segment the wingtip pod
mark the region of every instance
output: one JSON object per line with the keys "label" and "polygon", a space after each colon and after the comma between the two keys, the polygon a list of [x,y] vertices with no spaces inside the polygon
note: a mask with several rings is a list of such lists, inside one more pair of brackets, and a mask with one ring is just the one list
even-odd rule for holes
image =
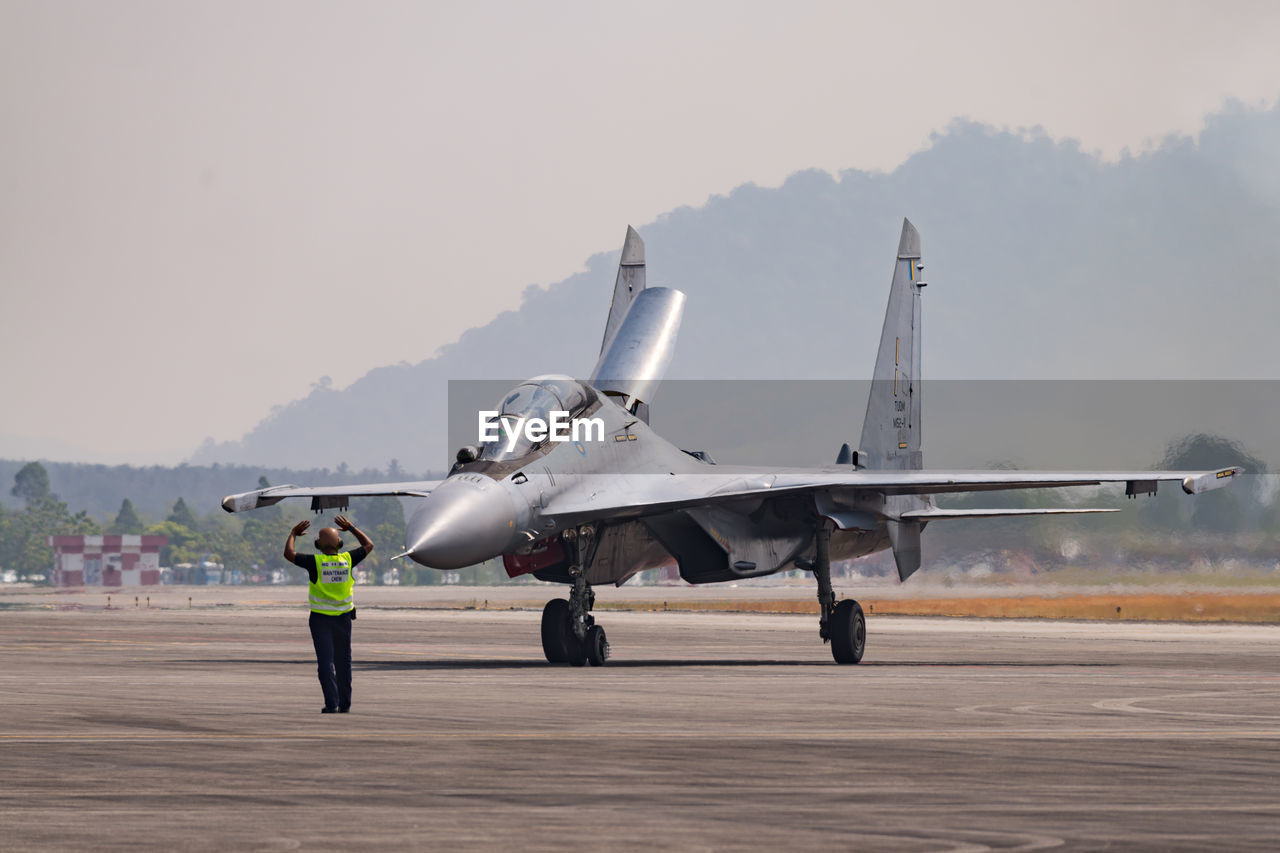
{"label": "wingtip pod", "polygon": [[901,259],[912,258],[917,259],[921,257],[920,236],[918,231],[908,219],[904,218],[897,256]]}
{"label": "wingtip pod", "polygon": [[628,225],[620,262],[620,266],[637,266],[645,264],[645,243],[638,233],[632,226]]}
{"label": "wingtip pod", "polygon": [[1243,469],[1239,467],[1232,467],[1224,469],[1186,477],[1182,480],[1182,490],[1188,494],[1199,494],[1226,486],[1233,482],[1235,478],[1243,473]]}
{"label": "wingtip pod", "polygon": [[229,513],[236,513],[274,505],[283,500],[283,496],[269,497],[265,494],[273,489],[264,489],[227,496],[222,500],[221,505],[224,510]]}

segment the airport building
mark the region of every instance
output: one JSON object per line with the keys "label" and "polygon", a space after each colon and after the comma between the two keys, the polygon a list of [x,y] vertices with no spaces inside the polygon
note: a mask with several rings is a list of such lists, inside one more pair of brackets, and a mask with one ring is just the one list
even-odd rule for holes
{"label": "airport building", "polygon": [[94,586],[113,587],[160,584],[159,552],[168,542],[167,536],[133,535],[65,535],[47,537],[47,544],[55,549],[55,562],[52,579],[54,586]]}

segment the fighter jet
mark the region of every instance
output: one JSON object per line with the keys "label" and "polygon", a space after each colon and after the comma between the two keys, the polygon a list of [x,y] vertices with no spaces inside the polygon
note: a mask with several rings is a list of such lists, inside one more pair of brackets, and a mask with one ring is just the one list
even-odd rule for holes
{"label": "fighter jet", "polygon": [[[715,464],[706,453],[683,451],[649,427],[649,408],[674,349],[686,297],[680,290],[646,286],[644,243],[634,229],[627,230],[597,365],[586,380],[558,374],[534,377],[511,389],[488,415],[493,440],[459,451],[458,462],[445,480],[313,488],[288,485],[228,496],[221,505],[231,513],[269,506],[291,497],[310,497],[313,511],[346,507],[353,496],[410,496],[415,499],[401,556],[445,572],[501,557],[508,574],[569,585],[568,596],[547,601],[540,624],[543,652],[550,663],[603,665],[611,653],[605,632],[592,615],[596,585],[620,585],[639,573],[675,562],[683,579],[694,585],[732,581],[798,568],[814,574],[820,607],[819,634],[839,664],[857,664],[864,658],[866,618],[856,599],[837,600],[831,581],[831,562],[891,549],[902,582],[921,566],[921,534],[929,524],[953,519],[1102,512],[1108,509],[949,509],[936,506],[937,494],[1125,483],[1126,495],[1154,494],[1160,481],[1177,481],[1189,495],[1228,485],[1242,470],[1236,466],[1214,471],[1104,471],[928,470],[923,467],[921,440],[921,296],[925,286],[918,231],[904,219],[859,445],[841,447],[834,465],[810,469]],[[595,434],[560,441],[544,427],[558,416],[595,426]]]}

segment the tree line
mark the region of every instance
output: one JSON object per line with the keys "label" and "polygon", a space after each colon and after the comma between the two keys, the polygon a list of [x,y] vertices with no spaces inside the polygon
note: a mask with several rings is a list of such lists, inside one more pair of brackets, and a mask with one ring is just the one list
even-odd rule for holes
{"label": "tree line", "polygon": [[[177,497],[162,516],[141,513],[130,498],[122,498],[110,520],[100,520],[83,509],[73,512],[52,489],[49,473],[41,462],[29,462],[17,470],[9,496],[16,498],[22,509],[0,508],[0,571],[12,572],[16,581],[50,582],[55,552],[46,542],[48,536],[118,534],[167,536],[168,543],[159,554],[161,567],[218,565],[245,582],[272,582],[283,570],[286,582],[306,583],[306,572],[284,561],[281,551],[290,526],[312,515],[304,503],[288,506],[278,505],[232,516],[218,507],[203,513],[194,511],[185,497]],[[430,584],[443,582],[443,574],[405,561],[389,562],[404,541],[405,517],[401,501],[391,498],[355,498],[346,514],[374,540],[376,550],[359,566],[373,584],[395,580],[407,584]],[[465,570],[457,580],[464,582],[496,582],[500,567],[488,565]],[[265,474],[257,478],[256,489],[271,486]]]}
{"label": "tree line", "polygon": [[[1146,564],[1176,569],[1196,560],[1215,562],[1240,558],[1256,565],[1275,565],[1280,558],[1280,491],[1265,476],[1266,462],[1233,441],[1214,435],[1194,434],[1170,444],[1159,467],[1174,470],[1205,470],[1241,464],[1250,474],[1229,488],[1188,498],[1173,484],[1166,484],[1155,497],[1130,502],[1114,490],[1097,494],[1052,490],[1035,490],[942,497],[941,506],[1089,506],[1122,508],[1129,511],[1105,516],[957,521],[931,526],[925,542],[929,559],[952,564],[990,562],[999,566],[1015,550],[1036,565],[1051,568],[1067,564]],[[73,512],[54,490],[49,471],[38,461],[17,468],[9,494],[17,508],[0,507],[0,570],[20,580],[49,582],[54,556],[45,539],[56,535],[129,534],[162,535],[169,541],[160,554],[161,567],[219,565],[246,582],[305,582],[306,573],[282,560],[283,542],[291,525],[311,514],[304,503],[288,502],[242,514],[226,514],[213,499],[196,504],[210,509],[199,513],[184,496],[169,499],[161,512],[143,510],[117,492],[115,512],[96,516],[85,508]],[[493,583],[507,581],[499,560],[447,575],[406,561],[389,562],[405,538],[405,516],[401,500],[389,498],[353,499],[348,516],[371,536],[378,548],[361,567],[373,583],[431,584],[444,582]],[[388,477],[379,471],[354,473],[342,470],[332,475],[374,482]],[[230,474],[237,492],[247,489],[247,468]],[[257,489],[271,485],[266,474],[256,476]],[[393,461],[388,474],[408,478]],[[879,565],[873,557],[860,572]]]}
{"label": "tree line", "polygon": [[[393,458],[383,469],[369,468],[357,470],[341,462],[336,468],[294,469],[237,465],[218,465],[138,466],[56,462],[41,461],[51,489],[70,505],[98,519],[111,519],[118,510],[123,497],[128,497],[140,515],[157,519],[166,517],[179,495],[197,514],[217,511],[223,496],[250,490],[264,475],[273,485],[302,484],[320,486],[438,479],[443,473],[419,473],[406,470]],[[0,460],[0,483],[12,482],[19,472],[30,464],[28,460]],[[22,500],[0,488],[0,504],[16,510],[23,509]]]}

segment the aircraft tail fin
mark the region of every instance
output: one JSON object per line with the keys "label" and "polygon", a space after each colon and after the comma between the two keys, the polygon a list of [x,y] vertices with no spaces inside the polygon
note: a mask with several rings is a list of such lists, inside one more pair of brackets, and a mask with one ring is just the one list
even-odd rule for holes
{"label": "aircraft tail fin", "polygon": [[869,394],[858,457],[859,468],[908,470],[922,468],[920,362],[921,343],[920,326],[920,291],[925,285],[921,275],[922,270],[919,233],[910,222],[904,219],[880,342]]}
{"label": "aircraft tail fin", "polygon": [[621,255],[609,314],[607,320],[601,347],[602,356],[622,323],[635,297],[646,288],[646,266],[644,241],[632,226],[628,226]]}
{"label": "aircraft tail fin", "polygon": [[667,288],[646,288],[645,249],[643,239],[628,225],[600,355],[590,379],[593,386],[610,396],[622,398],[624,407],[647,423],[651,398],[662,378],[673,353],[686,297],[682,292]]}

